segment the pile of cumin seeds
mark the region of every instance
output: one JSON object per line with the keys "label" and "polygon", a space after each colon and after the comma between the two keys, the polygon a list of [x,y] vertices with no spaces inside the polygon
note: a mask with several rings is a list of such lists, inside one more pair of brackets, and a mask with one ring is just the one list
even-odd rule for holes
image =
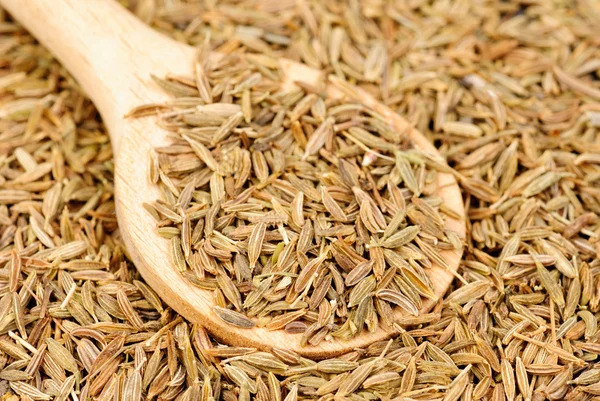
{"label": "pile of cumin seeds", "polygon": [[[320,62],[336,74],[349,68],[331,66],[335,61],[362,60],[382,50],[378,44],[384,42],[383,66],[374,82],[346,72],[347,79],[379,97],[432,139],[453,165],[469,209],[469,228],[461,275],[471,284],[464,287],[456,281],[456,294],[450,300],[460,300],[451,314],[468,324],[468,338],[483,337],[473,352],[507,361],[501,365],[492,361],[493,372],[501,372],[504,377],[477,374],[470,382],[478,387],[476,393],[466,386],[465,397],[501,399],[590,399],[599,393],[592,387],[582,388],[598,381],[592,372],[598,362],[599,247],[598,162],[600,153],[597,124],[600,55],[594,19],[600,14],[597,3],[585,1],[538,1],[534,3],[485,1],[478,2],[284,1],[210,2],[184,1],[167,3],[159,0],[137,2],[137,11],[149,23],[180,40],[196,45],[209,38],[220,51],[247,51]],[[567,352],[562,354],[539,352],[544,342]],[[587,362],[572,366],[567,354],[574,354]],[[531,358],[535,357],[548,370],[536,372]],[[450,334],[440,338],[450,343],[458,338]],[[360,70],[367,63],[358,62],[353,65]]]}
{"label": "pile of cumin seeds", "polygon": [[[330,361],[311,361],[280,349],[266,353],[220,345],[198,327],[188,324],[144,290],[132,290],[140,276],[123,256],[109,205],[112,179],[112,162],[106,133],[98,122],[94,108],[60,66],[29,35],[0,12],[0,79],[23,72],[27,78],[21,85],[7,90],[7,78],[0,87],[0,136],[1,175],[4,179],[26,171],[11,158],[16,147],[25,147],[42,164],[46,149],[56,147],[83,157],[83,168],[66,169],[68,177],[81,181],[85,190],[69,200],[70,218],[77,240],[91,232],[86,222],[103,216],[103,229],[93,227],[99,242],[82,255],[108,263],[86,265],[89,272],[114,274],[114,279],[93,280],[68,269],[77,284],[66,309],[74,310],[71,301],[90,297],[100,307],[96,292],[88,289],[101,287],[102,309],[110,310],[111,322],[79,323],[80,314],[59,307],[72,287],[70,281],[59,284],[57,270],[36,267],[24,258],[17,284],[27,341],[42,352],[35,352],[21,340],[11,309],[1,302],[2,322],[11,322],[0,330],[0,396],[3,400],[38,399],[85,399],[85,384],[96,399],[143,399],[288,400],[376,400],[511,399],[594,400],[598,398],[598,312],[595,308],[600,280],[597,258],[582,252],[579,245],[568,258],[586,262],[589,268],[580,270],[576,281],[567,278],[544,257],[539,258],[576,310],[573,315],[562,314],[534,273],[500,281],[497,266],[502,242],[488,248],[485,238],[468,237],[461,276],[473,285],[465,287],[458,280],[438,308],[418,320],[390,344],[378,343]],[[597,212],[592,203],[597,181],[595,100],[567,85],[545,92],[556,84],[552,62],[591,89],[598,88],[597,62],[596,3],[591,1],[483,2],[431,2],[410,1],[392,3],[402,18],[389,13],[403,34],[393,36],[393,43],[406,42],[407,52],[399,58],[403,74],[430,71],[449,86],[422,84],[395,97],[399,111],[435,141],[441,151],[464,142],[470,144],[447,158],[455,165],[482,145],[479,141],[466,142],[464,135],[428,127],[440,117],[481,127],[481,141],[494,138],[494,112],[506,109],[506,127],[519,131],[517,153],[519,175],[532,167],[523,154],[535,143],[535,155],[563,156],[548,172],[574,168],[569,158],[576,154],[584,170],[541,193],[544,204],[558,187],[571,202],[579,198],[583,213]],[[286,20],[289,37],[303,24],[295,1],[249,1],[241,2],[139,0],[140,10],[157,28],[180,39],[203,43],[203,33],[212,30],[211,36],[235,27],[268,39],[268,28]],[[25,106],[49,95],[50,109],[74,116],[77,140],[74,145],[56,133],[54,113],[43,113],[42,127],[32,138],[47,137],[35,144],[22,135],[23,126],[37,118]],[[467,70],[478,74],[491,84],[489,72],[499,71],[516,79],[528,92],[515,98],[501,91],[497,103],[486,103],[464,79]],[[16,238],[11,233],[15,228],[3,218],[0,222],[0,298],[4,302],[10,282],[6,254],[29,246],[47,249],[24,228]],[[0,199],[2,214],[16,217],[16,225],[26,226],[31,214],[23,192],[14,203]],[[358,17],[372,27],[385,26],[380,21],[383,2],[363,0]],[[125,319],[126,302],[115,308],[115,285],[121,285],[144,324],[140,327]],[[83,382],[80,393],[72,373],[56,363],[66,356],[48,337],[54,338],[74,359]],[[579,232],[578,237],[564,237],[573,244],[581,243],[581,237],[594,247],[597,222],[590,221]],[[550,126],[538,118],[541,110],[565,111],[566,120]],[[266,17],[262,26],[255,22],[257,11],[267,14],[278,7],[288,7],[288,19]],[[53,176],[45,175],[27,183],[40,199]],[[74,215],[101,183],[103,191],[100,203],[91,202],[84,217]],[[461,174],[487,183],[488,177],[474,168],[461,170]],[[522,254],[536,242],[525,240],[518,254],[508,260],[523,265]],[[41,324],[38,317],[47,292],[52,306]],[[467,185],[463,185],[464,196],[476,209],[482,207]],[[463,28],[466,14],[473,29],[461,36],[455,33]],[[417,45],[417,33],[433,40],[425,46]],[[581,215],[579,208],[564,215],[571,222]],[[91,361],[103,372],[88,378]],[[335,6],[346,2],[323,2],[336,17]],[[562,228],[549,224],[547,229],[564,236]],[[100,158],[89,158],[92,149],[99,149]],[[486,235],[497,239],[495,225]],[[536,129],[527,136],[521,125]],[[268,42],[274,54],[282,49]],[[219,12],[227,4],[229,15]],[[335,25],[344,27],[343,17]],[[72,381],[76,398],[69,390]],[[560,141],[570,136],[566,146]]]}
{"label": "pile of cumin seeds", "polygon": [[457,218],[437,194],[437,160],[418,149],[381,116],[361,104],[331,99],[299,87],[282,89],[277,60],[265,55],[235,53],[197,67],[196,80],[173,77],[163,80],[155,78],[159,85],[176,97],[168,105],[143,105],[130,113],[147,115],[150,110],[160,110],[158,124],[173,133],[173,144],[157,149],[151,170],[151,180],[160,184],[162,198],[147,207],[157,220],[159,233],[171,241],[173,265],[196,286],[214,291],[215,312],[222,320],[242,328],[254,327],[252,317],[269,330],[284,329],[291,333],[302,333],[301,343],[315,345],[327,338],[348,339],[361,333],[364,327],[373,332],[381,326],[392,329],[395,306],[415,317],[423,307],[422,298],[438,301],[428,274],[433,264],[451,270],[440,250],[458,250],[463,246],[458,234],[445,228],[447,215]]}

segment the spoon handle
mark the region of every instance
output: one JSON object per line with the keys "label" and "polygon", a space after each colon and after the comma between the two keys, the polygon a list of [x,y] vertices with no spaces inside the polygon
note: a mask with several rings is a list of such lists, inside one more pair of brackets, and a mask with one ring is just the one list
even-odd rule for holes
{"label": "spoon handle", "polygon": [[[151,100],[156,100],[156,85],[151,82],[150,73],[160,76],[167,72],[164,65],[171,57],[164,54],[166,49],[173,48],[175,52],[181,45],[154,31],[113,0],[0,0],[0,5],[37,38],[67,68],[98,107],[106,124],[110,128],[115,126],[125,113],[134,107]],[[115,147],[120,141],[120,130],[109,130]]]}

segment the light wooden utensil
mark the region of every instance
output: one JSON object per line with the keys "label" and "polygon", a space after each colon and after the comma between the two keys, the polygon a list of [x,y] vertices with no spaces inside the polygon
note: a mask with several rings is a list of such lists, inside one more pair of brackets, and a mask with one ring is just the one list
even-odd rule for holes
{"label": "light wooden utensil", "polygon": [[[195,51],[192,47],[176,42],[149,28],[113,0],[0,0],[0,4],[54,54],[73,75],[97,106],[109,131],[116,159],[116,210],[121,233],[130,256],[143,277],[169,306],[189,320],[203,325],[219,340],[230,345],[255,347],[265,350],[275,347],[287,348],[313,358],[331,357],[388,338],[394,333],[379,329],[374,333],[365,332],[348,341],[323,341],[317,346],[300,347],[300,335],[287,334],[283,330],[270,332],[262,328],[238,329],[223,322],[212,312],[213,294],[197,288],[188,283],[171,264],[166,240],[158,236],[154,220],[142,206],[144,202],[150,203],[159,197],[159,191],[148,179],[149,153],[154,147],[167,145],[166,132],[157,127],[152,117],[137,119],[127,119],[122,117],[134,107],[149,103],[159,103],[170,99],[151,79],[150,74],[162,77],[169,73],[192,77]],[[360,92],[360,98],[353,100],[362,102],[386,117],[397,132],[410,136],[417,147],[439,156],[432,144],[401,117],[365,93]],[[454,177],[448,174],[438,174],[438,194],[449,208],[462,214],[460,220],[447,219],[446,227],[465,237],[464,210],[460,192]],[[460,262],[461,251],[442,251],[452,272],[435,265],[429,272],[438,297],[445,293]],[[288,86],[297,80],[315,84],[322,78],[322,72],[282,58],[281,62]],[[338,97],[343,95],[329,84],[328,95]],[[428,312],[435,304],[427,299],[421,312]],[[395,314],[402,315],[397,307]]]}

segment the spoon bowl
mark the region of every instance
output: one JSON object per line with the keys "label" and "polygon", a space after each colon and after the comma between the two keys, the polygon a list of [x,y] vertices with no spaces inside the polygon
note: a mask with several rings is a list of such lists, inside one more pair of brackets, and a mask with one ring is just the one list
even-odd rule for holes
{"label": "spoon bowl", "polygon": [[[152,116],[135,119],[123,117],[132,109],[141,105],[161,103],[171,99],[151,80],[151,74],[162,78],[168,73],[193,77],[193,62],[196,52],[194,48],[172,40],[145,25],[113,0],[0,0],[0,5],[24,26],[62,62],[97,106],[108,129],[116,159],[115,182],[115,203],[120,232],[130,257],[146,281],[168,305],[191,322],[200,324],[225,344],[269,350],[273,347],[289,349],[305,356],[317,359],[339,355],[391,337],[396,332],[379,328],[374,332],[364,332],[349,340],[324,341],[315,346],[300,346],[300,336],[282,331],[268,331],[263,328],[239,329],[220,320],[212,311],[214,302],[212,293],[192,286],[172,265],[169,255],[169,243],[157,234],[155,219],[141,206],[159,198],[159,189],[149,181],[150,154],[153,148],[168,145],[167,133],[156,125]],[[385,117],[396,132],[409,136],[416,147],[441,158],[431,143],[404,119],[360,89],[351,87],[344,90],[330,83],[327,87],[328,96],[337,98],[346,96],[369,107]],[[461,237],[465,237],[464,209],[459,188],[452,174],[438,173],[437,194],[448,207],[461,215],[459,220],[447,218],[445,228],[454,231]],[[461,250],[442,250],[442,255],[450,269],[445,269],[435,264],[428,272],[436,295],[441,298],[449,286],[461,259]],[[280,59],[286,86],[298,81],[313,85],[323,81],[322,72],[290,60]],[[421,314],[430,311],[436,303],[430,300],[424,300]],[[402,316],[401,309],[395,308],[395,317]],[[212,53],[210,57],[219,58],[220,54]]]}

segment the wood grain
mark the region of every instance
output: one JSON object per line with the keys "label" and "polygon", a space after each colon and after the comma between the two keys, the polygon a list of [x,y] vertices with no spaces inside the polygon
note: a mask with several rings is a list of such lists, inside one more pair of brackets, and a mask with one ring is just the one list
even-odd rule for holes
{"label": "wood grain", "polygon": [[[159,196],[158,190],[148,181],[148,158],[152,148],[166,144],[166,133],[157,127],[152,118],[132,120],[122,118],[133,107],[148,103],[165,101],[168,97],[150,80],[150,72],[161,77],[168,72],[191,76],[194,49],[165,37],[149,28],[112,0],[0,0],[0,4],[20,22],[58,58],[79,82],[98,108],[109,131],[116,158],[115,182],[117,215],[121,234],[130,257],[144,278],[167,304],[190,321],[204,325],[215,337],[228,344],[255,347],[267,350],[273,347],[288,348],[312,358],[329,357],[388,338],[394,333],[380,329],[374,333],[365,333],[349,341],[323,342],[317,346],[299,347],[300,335],[289,335],[282,331],[270,332],[260,328],[241,330],[225,324],[212,313],[212,294],[191,286],[171,265],[168,255],[168,242],[157,235],[153,218],[141,207],[144,202],[151,202]],[[460,191],[454,177],[448,174],[439,174],[437,185],[445,204],[463,217],[459,220],[448,219],[446,227],[465,237],[464,210]],[[357,99],[388,118],[398,132],[403,132],[410,136],[418,147],[435,154],[436,150],[431,143],[401,117],[365,93],[360,92]],[[288,60],[281,60],[288,84],[298,80],[314,84],[320,77],[321,72]],[[452,280],[452,274],[437,265],[428,271],[439,298],[444,294]],[[454,271],[458,268],[462,252],[444,251],[443,256]],[[425,301],[422,311],[427,312],[435,305],[430,301]],[[329,86],[329,96],[341,96],[340,92]],[[395,314],[402,314],[397,307]]]}

